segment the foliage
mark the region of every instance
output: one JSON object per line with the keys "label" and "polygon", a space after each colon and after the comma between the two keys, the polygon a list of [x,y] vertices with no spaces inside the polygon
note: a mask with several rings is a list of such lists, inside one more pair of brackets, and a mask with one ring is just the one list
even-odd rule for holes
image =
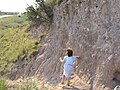
{"label": "foliage", "polygon": [[38,81],[38,79],[33,77],[29,77],[29,78],[23,80],[18,84],[16,86],[16,90],[47,90],[51,90],[47,88],[49,87],[45,86],[44,85],[44,84]]}
{"label": "foliage", "polygon": [[45,0],[45,3],[51,7],[52,8],[56,5],[57,5],[60,0]]}
{"label": "foliage", "polygon": [[17,90],[38,90],[37,84],[36,81],[35,81],[31,79],[26,79],[28,80],[24,80],[24,82],[23,82],[17,86]]}
{"label": "foliage", "polygon": [[6,90],[5,81],[5,79],[1,78],[0,79],[0,90]]}
{"label": "foliage", "polygon": [[[0,19],[0,27],[2,26],[2,28],[0,28],[0,70],[0,74],[3,75],[7,73],[8,73],[11,68],[11,65],[12,67],[14,61],[15,61],[20,57],[21,57],[25,54],[31,55],[30,54],[35,51],[36,47],[35,42],[36,44],[37,40],[28,38],[28,32],[27,34],[26,29],[30,26],[28,22],[29,21],[26,21],[25,17],[21,17],[21,18],[14,16],[12,17],[11,17]],[[9,24],[9,27],[5,27],[5,24]],[[17,25],[15,24],[19,24],[19,28]],[[4,30],[2,29],[3,27],[4,29]]]}
{"label": "foliage", "polygon": [[27,7],[26,11],[27,10],[28,19],[34,22],[38,22],[36,23],[40,22],[41,23],[48,22],[46,23],[51,23],[53,18],[53,10],[54,6],[58,3],[59,0],[44,0],[46,1],[42,0],[36,0],[35,7],[32,5],[28,7]]}
{"label": "foliage", "polygon": [[27,7],[26,11],[27,9],[27,15],[29,20],[32,21],[37,21],[37,12],[35,8],[34,8],[32,4],[31,6]]}

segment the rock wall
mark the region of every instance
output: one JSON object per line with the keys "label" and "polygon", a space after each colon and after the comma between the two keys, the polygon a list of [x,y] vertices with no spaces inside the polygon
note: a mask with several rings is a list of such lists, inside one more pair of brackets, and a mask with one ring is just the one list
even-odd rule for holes
{"label": "rock wall", "polygon": [[55,6],[54,11],[53,23],[52,24],[48,35],[42,39],[41,44],[42,42],[43,46],[39,47],[38,54],[31,59],[30,59],[28,64],[23,66],[23,70],[19,69],[18,68],[17,73],[19,73],[18,77],[21,75],[27,76],[31,76],[35,75],[51,82],[55,82],[60,80],[60,76],[62,71],[62,65],[59,60],[59,57],[63,57],[65,48],[69,47],[73,48],[74,54],[77,55],[81,56],[81,59],[75,69],[75,73],[85,82],[90,84],[91,86],[90,90],[98,90],[101,88],[107,87],[112,88],[116,85],[120,85],[120,0],[66,0],[59,5]]}

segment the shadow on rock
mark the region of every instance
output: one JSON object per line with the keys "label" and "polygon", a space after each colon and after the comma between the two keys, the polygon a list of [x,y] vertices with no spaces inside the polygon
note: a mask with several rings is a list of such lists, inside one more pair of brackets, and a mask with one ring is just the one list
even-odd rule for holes
{"label": "shadow on rock", "polygon": [[[74,86],[65,86],[64,85],[63,90],[82,90],[78,88]],[[81,89],[83,90],[85,89]]]}

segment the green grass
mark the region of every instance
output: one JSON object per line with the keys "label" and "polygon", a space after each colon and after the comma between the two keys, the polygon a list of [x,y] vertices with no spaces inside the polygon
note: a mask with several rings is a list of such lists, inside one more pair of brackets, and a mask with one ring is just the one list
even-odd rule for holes
{"label": "green grass", "polygon": [[5,79],[4,78],[0,78],[0,90],[6,90],[5,81]]}
{"label": "green grass", "polygon": [[33,52],[35,51],[36,47],[35,43],[39,40],[33,39],[28,38],[28,33],[26,31],[29,26],[30,26],[29,21],[28,22],[26,16],[22,15],[24,16],[20,17],[14,16],[1,19],[0,20],[0,74],[2,73],[3,75],[6,71],[7,73],[11,68],[12,64],[13,66],[13,61],[17,60],[18,58],[24,56],[22,55],[27,54],[29,55]]}
{"label": "green grass", "polygon": [[51,89],[50,89],[48,85],[44,85],[44,83],[41,83],[37,78],[33,77],[29,77],[28,79],[28,76],[25,80],[24,78],[20,83],[16,84],[15,90],[53,90]]}
{"label": "green grass", "polygon": [[26,15],[21,15],[23,16],[19,17],[17,15],[13,15],[15,16],[12,16],[0,19],[0,29],[4,30],[8,28],[17,28],[21,26],[26,25],[28,23]]}
{"label": "green grass", "polygon": [[17,85],[17,86],[16,90],[38,90],[37,83],[36,81],[30,78],[26,80],[25,79],[22,83],[21,81],[21,84]]}

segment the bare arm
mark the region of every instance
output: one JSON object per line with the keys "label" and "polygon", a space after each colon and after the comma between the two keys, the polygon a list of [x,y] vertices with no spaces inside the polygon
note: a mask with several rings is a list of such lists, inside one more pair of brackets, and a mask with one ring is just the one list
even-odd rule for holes
{"label": "bare arm", "polygon": [[81,59],[80,56],[75,56],[78,60]]}
{"label": "bare arm", "polygon": [[64,61],[60,56],[60,61],[64,63]]}
{"label": "bare arm", "polygon": [[75,56],[77,60],[76,61],[77,66],[78,65],[81,58],[79,57],[81,56]]}

